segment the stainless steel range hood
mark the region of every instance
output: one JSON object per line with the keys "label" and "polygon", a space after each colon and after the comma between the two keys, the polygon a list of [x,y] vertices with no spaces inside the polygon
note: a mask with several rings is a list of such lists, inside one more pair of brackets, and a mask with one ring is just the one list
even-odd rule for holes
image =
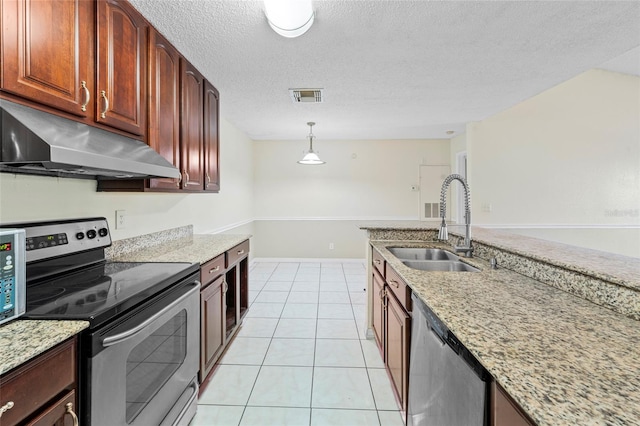
{"label": "stainless steel range hood", "polygon": [[0,132],[2,139],[0,155],[0,171],[34,174],[41,174],[80,178],[107,179],[145,178],[150,177],[180,178],[180,173],[174,166],[143,142],[17,104],[0,98]]}

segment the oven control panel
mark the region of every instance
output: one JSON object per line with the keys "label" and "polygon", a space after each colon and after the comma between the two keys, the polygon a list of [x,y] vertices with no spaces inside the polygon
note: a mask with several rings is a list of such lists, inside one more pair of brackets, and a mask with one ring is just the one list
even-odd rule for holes
{"label": "oven control panel", "polygon": [[92,218],[88,219],[66,220],[55,222],[41,222],[25,223],[12,225],[26,230],[26,261],[31,262],[58,256],[76,253],[88,250],[107,247],[111,245],[111,238],[106,218]]}
{"label": "oven control panel", "polygon": [[21,229],[0,229],[0,324],[15,318],[21,315],[25,312],[25,303],[26,299],[25,288],[25,231]]}

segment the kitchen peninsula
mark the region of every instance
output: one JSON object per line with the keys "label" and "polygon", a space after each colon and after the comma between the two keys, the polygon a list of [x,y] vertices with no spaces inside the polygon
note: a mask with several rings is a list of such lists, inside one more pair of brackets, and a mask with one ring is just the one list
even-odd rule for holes
{"label": "kitchen peninsula", "polygon": [[[640,418],[640,366],[637,362],[640,344],[640,260],[479,228],[472,228],[474,257],[462,260],[482,270],[478,273],[426,272],[407,267],[389,251],[389,247],[446,247],[442,242],[436,242],[437,230],[425,227],[424,222],[369,223],[360,227],[368,231],[371,245],[384,260],[435,313],[489,372],[495,380],[537,425],[605,424],[616,425],[636,424]],[[489,261],[497,258],[498,268],[492,270]]]}

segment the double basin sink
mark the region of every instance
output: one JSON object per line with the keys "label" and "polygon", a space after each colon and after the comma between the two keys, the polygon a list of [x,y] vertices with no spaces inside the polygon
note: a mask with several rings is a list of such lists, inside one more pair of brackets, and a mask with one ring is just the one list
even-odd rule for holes
{"label": "double basin sink", "polygon": [[458,256],[445,250],[432,248],[419,248],[397,247],[392,247],[387,249],[405,265],[410,268],[426,271],[441,271],[464,272],[479,272],[480,270],[466,263],[462,262]]}

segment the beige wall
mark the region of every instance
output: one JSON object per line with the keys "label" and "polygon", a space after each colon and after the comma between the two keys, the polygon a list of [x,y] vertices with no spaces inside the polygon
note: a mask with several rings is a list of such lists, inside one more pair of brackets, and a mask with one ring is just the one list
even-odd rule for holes
{"label": "beige wall", "polygon": [[[370,219],[403,219],[416,220],[419,216],[419,192],[411,191],[411,185],[419,184],[419,165],[424,164],[449,164],[449,140],[399,140],[395,141],[367,140],[325,141],[317,130],[318,138],[314,146],[326,164],[319,166],[307,166],[296,164],[309,144],[305,141],[254,141],[254,201],[256,257],[365,258],[364,233],[357,228],[358,221]],[[328,250],[329,241],[334,243],[334,250]]]}
{"label": "beige wall", "polygon": [[[253,226],[252,254],[256,258],[303,258],[326,259],[330,258],[353,259],[363,259],[365,255],[365,250],[367,239],[366,231],[360,230],[358,226],[362,221],[336,220],[255,220]],[[333,250],[329,247],[333,243]]]}
{"label": "beige wall", "polygon": [[[630,245],[611,234],[611,242],[606,245],[612,251],[639,256],[640,198],[640,77],[599,70],[591,70],[488,119],[467,125],[467,148],[469,159],[469,183],[472,191],[473,223],[478,226],[533,228],[583,228],[587,230],[625,228],[637,243]],[[580,237],[575,231],[559,233],[566,235],[564,242],[601,249],[602,232],[587,231]],[[554,232],[540,231],[541,238]]]}
{"label": "beige wall", "polygon": [[[201,233],[224,230],[251,220],[253,216],[252,203],[253,174],[252,169],[252,142],[245,135],[223,119],[220,127],[221,153],[221,190],[219,194],[114,193],[96,192],[97,181],[9,174],[0,172],[0,223],[19,221],[70,218],[92,216],[103,216],[108,219],[113,239],[117,240],[184,225],[194,224],[194,232]],[[115,229],[115,210],[126,210],[127,229]]]}

